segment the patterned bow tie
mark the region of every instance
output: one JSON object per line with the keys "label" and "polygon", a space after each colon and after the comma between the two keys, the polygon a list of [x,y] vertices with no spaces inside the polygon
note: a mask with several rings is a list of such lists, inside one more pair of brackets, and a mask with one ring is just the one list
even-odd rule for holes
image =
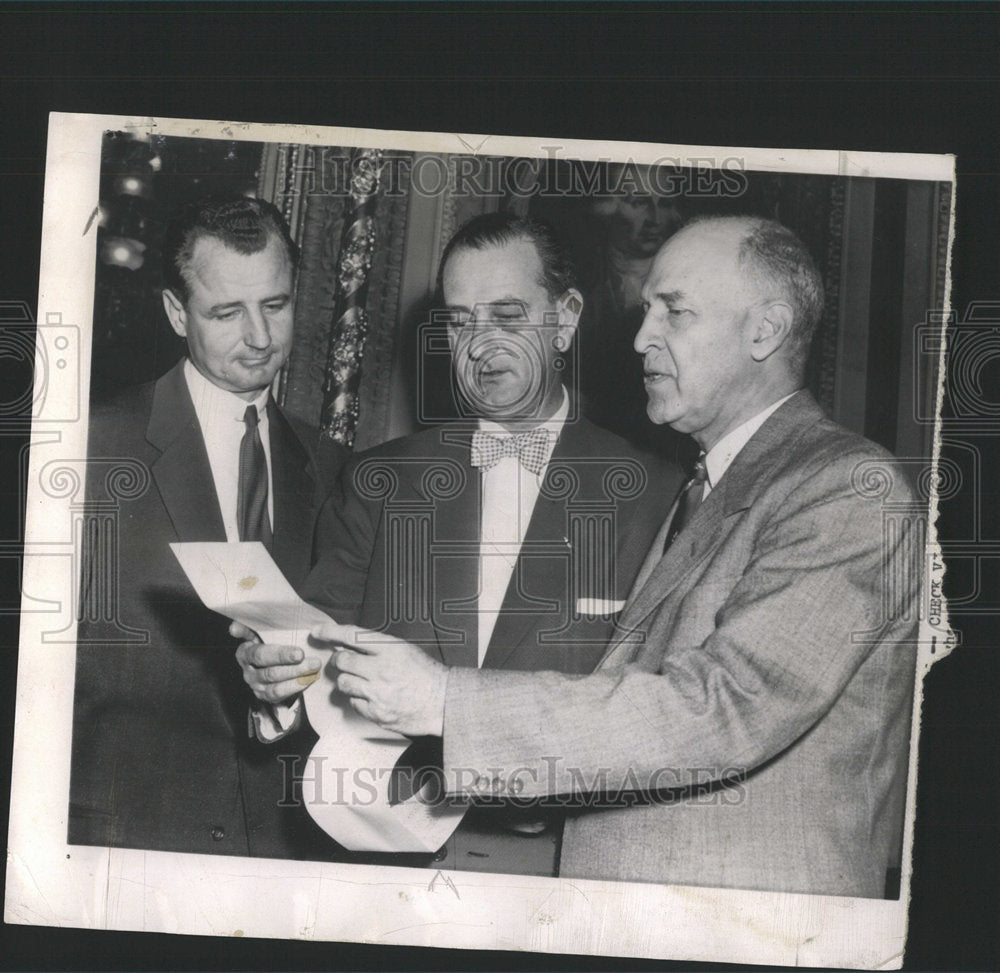
{"label": "patterned bow tie", "polygon": [[549,459],[549,432],[541,427],[526,432],[504,437],[498,436],[479,430],[474,433],[471,442],[471,465],[487,471],[506,456],[516,456],[523,467],[536,475],[540,475]]}

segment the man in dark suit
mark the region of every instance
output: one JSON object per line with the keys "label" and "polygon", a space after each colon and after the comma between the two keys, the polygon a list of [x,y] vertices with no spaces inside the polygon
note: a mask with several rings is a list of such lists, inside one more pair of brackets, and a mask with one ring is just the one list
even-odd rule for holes
{"label": "man in dark suit", "polygon": [[515,673],[445,667],[405,643],[373,642],[350,626],[324,625],[313,634],[355,648],[334,654],[338,687],[363,715],[397,732],[442,736],[449,793],[494,793],[569,800],[577,809],[565,827],[559,874],[577,877],[870,897],[890,896],[900,867],[921,569],[921,514],[900,468],[883,449],[827,419],[802,386],[808,345],[822,307],[822,282],[800,240],[773,220],[730,217],[693,222],[672,236],[659,252],[644,288],[645,318],[634,345],[644,358],[649,417],[695,437],[703,459],[658,533],[596,672],[575,679],[555,672]]}
{"label": "man in dark suit", "polygon": [[306,857],[325,836],[301,815],[282,806],[282,765],[248,736],[275,719],[232,674],[225,619],[203,608],[168,546],[171,542],[262,540],[288,578],[299,582],[309,570],[316,514],[342,459],[339,448],[328,442],[319,449],[317,431],[281,413],[268,390],[291,350],[296,248],[277,209],[261,201],[238,197],[204,199],[183,209],[168,228],[164,248],[164,307],[172,328],[187,340],[188,356],[153,384],[137,387],[91,409],[87,495],[90,505],[117,501],[117,536],[103,536],[96,519],[84,525],[82,608],[78,633],[69,826],[69,843],[270,857]]}
{"label": "man in dark suit", "polygon": [[[570,347],[582,305],[566,255],[548,226],[499,213],[474,219],[456,234],[442,256],[440,284],[457,385],[469,418],[384,444],[351,460],[325,508],[317,534],[318,561],[300,593],[334,617],[416,642],[429,656],[451,666],[589,673],[597,662],[646,549],[680,480],[680,470],[636,451],[622,439],[577,417],[562,379],[562,354]],[[437,867],[552,875],[560,823],[558,817],[494,806],[473,811],[435,860]],[[265,699],[276,701],[301,690],[297,678],[320,664],[296,651],[276,657],[270,647],[246,643],[238,652],[249,684]]]}

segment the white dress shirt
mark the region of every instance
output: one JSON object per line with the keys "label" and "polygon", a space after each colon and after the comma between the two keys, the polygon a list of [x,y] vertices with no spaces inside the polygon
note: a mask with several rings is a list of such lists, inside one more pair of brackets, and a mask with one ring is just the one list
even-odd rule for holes
{"label": "white dress shirt", "polygon": [[266,404],[270,391],[266,387],[252,403],[211,383],[188,359],[184,365],[184,374],[205,444],[227,540],[231,542],[239,541],[238,510],[239,459],[241,442],[246,430],[243,416],[248,405],[255,405],[258,415],[258,429],[265,454],[268,476],[268,512],[272,529],[274,524],[273,480]]}
{"label": "white dress shirt", "polygon": [[742,449],[772,413],[796,393],[792,392],[775,402],[722,437],[705,456],[704,460],[707,476],[703,489],[703,499],[706,498]]}
{"label": "white dress shirt", "polygon": [[[549,441],[545,467],[537,475],[525,469],[517,456],[505,456],[489,469],[481,473],[482,497],[479,556],[478,639],[478,664],[482,665],[515,567],[552,453],[568,414],[569,400],[563,388],[563,401],[553,416],[538,427],[548,432]],[[501,439],[515,435],[494,422],[480,418],[479,429]]]}
{"label": "white dress shirt", "polygon": [[[207,452],[217,498],[225,529],[227,542],[239,542],[238,511],[239,460],[241,442],[246,430],[244,415],[248,405],[255,405],[258,416],[258,429],[265,455],[268,479],[268,512],[272,529],[274,524],[274,494],[267,411],[269,389],[264,389],[253,402],[248,402],[231,392],[220,388],[208,381],[188,359],[184,365],[184,374]],[[292,705],[270,705],[262,703],[252,706],[249,712],[248,732],[266,743],[278,738],[297,726],[300,708],[297,701]]]}

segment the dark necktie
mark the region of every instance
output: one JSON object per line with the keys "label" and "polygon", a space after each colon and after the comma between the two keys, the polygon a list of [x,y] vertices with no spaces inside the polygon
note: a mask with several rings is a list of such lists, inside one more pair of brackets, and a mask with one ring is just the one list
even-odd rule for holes
{"label": "dark necktie", "polygon": [[498,436],[479,430],[473,434],[471,445],[471,465],[487,471],[505,456],[517,456],[521,465],[529,471],[537,475],[544,469],[548,460],[549,446],[549,434],[544,428],[536,428],[529,431],[506,437]]}
{"label": "dark necktie", "polygon": [[707,480],[707,471],[704,460],[706,454],[701,454],[696,463],[691,477],[683,486],[671,524],[664,541],[663,552],[667,551],[676,538],[693,517],[703,498],[705,484]]}
{"label": "dark necktie", "polygon": [[240,445],[239,462],[238,502],[237,516],[240,541],[260,541],[270,550],[272,533],[268,512],[268,476],[266,459],[258,428],[258,414],[255,405],[249,405],[246,410],[243,419],[246,429]]}

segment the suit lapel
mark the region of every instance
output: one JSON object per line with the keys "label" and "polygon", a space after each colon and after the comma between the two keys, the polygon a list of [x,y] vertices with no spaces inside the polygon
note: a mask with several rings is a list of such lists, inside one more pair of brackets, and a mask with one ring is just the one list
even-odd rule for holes
{"label": "suit lapel", "polygon": [[309,565],[311,549],[310,536],[314,525],[316,481],[308,453],[290,425],[273,401],[269,398],[267,407],[272,479],[274,494],[273,557],[280,568],[293,584],[305,575]]}
{"label": "suit lapel", "polygon": [[627,604],[631,604],[648,580],[663,558],[663,547],[672,522],[675,516],[687,481],[683,481],[679,488],[665,518],[655,536],[632,586],[627,598]]}
{"label": "suit lapel", "polygon": [[161,454],[152,464],[152,473],[165,507],[180,541],[226,541],[226,535],[204,442],[184,376],[183,360],[156,382],[146,438]]}
{"label": "suit lapel", "polygon": [[777,452],[786,450],[796,432],[821,419],[824,415],[808,392],[801,391],[772,414],[743,447],[710,495],[699,507],[690,523],[665,554],[659,556],[669,523],[670,515],[660,530],[620,617],[610,644],[600,665],[618,664],[638,643],[629,637],[676,588],[691,576],[698,564],[711,554],[725,535],[729,518],[751,507],[771,478],[770,474],[778,459]]}
{"label": "suit lapel", "polygon": [[[721,483],[700,506],[689,524],[665,554],[660,555],[666,530],[661,527],[643,570],[645,577],[638,580],[620,616],[608,650],[601,664],[606,664],[613,650],[641,625],[648,616],[680,582],[689,577],[692,571],[717,545],[723,534],[726,514]],[[629,646],[636,644],[632,641],[628,641]]]}

